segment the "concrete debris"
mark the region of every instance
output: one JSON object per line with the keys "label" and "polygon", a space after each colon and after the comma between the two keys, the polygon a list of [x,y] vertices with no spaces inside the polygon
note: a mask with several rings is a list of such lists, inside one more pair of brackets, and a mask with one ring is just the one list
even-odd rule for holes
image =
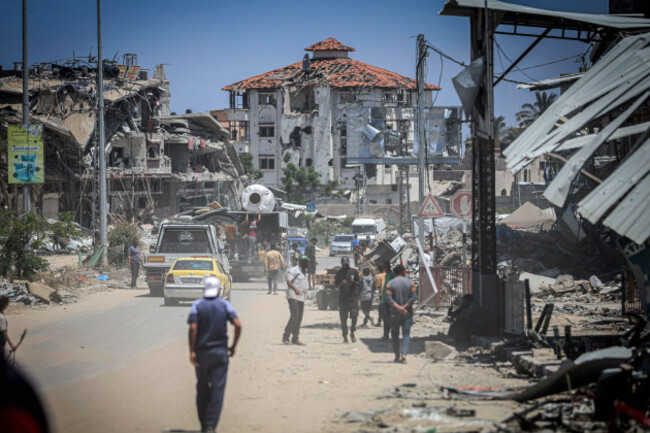
{"label": "concrete debris", "polygon": [[442,360],[450,360],[454,359],[458,356],[458,352],[455,348],[444,343],[439,341],[425,341],[425,352],[426,356],[435,360],[435,361]]}
{"label": "concrete debris", "polygon": [[42,301],[46,303],[56,302],[62,298],[57,294],[56,290],[44,284],[37,282],[31,282],[23,281],[29,293]]}
{"label": "concrete debris", "polygon": [[514,400],[521,402],[535,399],[558,393],[566,390],[570,387],[577,388],[593,383],[597,380],[603,370],[615,367],[628,360],[632,357],[632,350],[627,347],[612,347],[598,351],[584,354],[577,358],[574,362],[570,361],[566,362],[565,366],[541,382],[530,387],[513,397]]}

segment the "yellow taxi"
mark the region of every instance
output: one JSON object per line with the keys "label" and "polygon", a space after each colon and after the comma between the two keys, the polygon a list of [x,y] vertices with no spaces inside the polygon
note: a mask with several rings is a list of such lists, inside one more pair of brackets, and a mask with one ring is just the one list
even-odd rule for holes
{"label": "yellow taxi", "polygon": [[224,269],[220,261],[211,258],[203,257],[184,257],[176,260],[168,272],[165,279],[163,291],[165,305],[174,305],[183,300],[195,300],[203,297],[203,281],[205,277],[213,276],[219,279],[221,283],[221,297],[226,300],[230,300],[231,280],[229,275]]}

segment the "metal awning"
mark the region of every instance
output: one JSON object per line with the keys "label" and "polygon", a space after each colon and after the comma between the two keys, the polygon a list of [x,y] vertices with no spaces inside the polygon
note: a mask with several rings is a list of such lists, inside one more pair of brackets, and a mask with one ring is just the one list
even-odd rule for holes
{"label": "metal awning", "polygon": [[581,71],[580,73],[566,74],[558,77],[545,79],[522,84],[519,84],[515,87],[518,89],[525,89],[533,91],[545,90],[559,87],[568,83],[576,81],[584,75]]}
{"label": "metal awning", "polygon": [[[625,37],[598,61],[590,70],[563,94],[503,152],[506,157],[507,165],[516,173],[538,157],[548,153],[574,151],[543,194],[552,203],[561,207],[565,204],[573,181],[586,162],[591,159],[603,143],[617,138],[644,133],[648,130],[649,122],[623,126],[628,120],[650,96],[650,33]],[[650,141],[645,141],[599,186],[578,203],[578,212],[593,224],[604,218],[603,224],[638,243],[643,243],[650,235],[650,213],[648,209],[648,175],[650,171]],[[603,119],[606,126],[596,133],[586,135],[576,135],[598,119]]]}
{"label": "metal awning", "polygon": [[483,9],[487,6],[489,10],[502,12],[502,16],[499,20],[500,25],[511,25],[517,27],[526,27],[549,28],[583,32],[593,32],[601,28],[620,30],[637,30],[650,28],[650,19],[636,17],[601,14],[594,14],[554,11],[504,2],[496,0],[448,0],[439,14],[443,15],[471,17],[475,9]]}

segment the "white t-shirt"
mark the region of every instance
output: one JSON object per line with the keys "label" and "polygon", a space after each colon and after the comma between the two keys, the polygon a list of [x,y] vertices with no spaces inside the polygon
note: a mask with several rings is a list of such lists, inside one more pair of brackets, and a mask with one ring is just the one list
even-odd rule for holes
{"label": "white t-shirt", "polygon": [[427,267],[431,267],[432,265],[432,258],[430,254],[431,253],[425,253],[422,260],[423,264]]}
{"label": "white t-shirt", "polygon": [[303,302],[305,301],[305,293],[308,286],[306,273],[303,273],[298,265],[291,268],[287,273],[287,280],[291,282],[301,293],[300,295],[297,295],[294,290],[287,285],[287,299],[291,299]]}

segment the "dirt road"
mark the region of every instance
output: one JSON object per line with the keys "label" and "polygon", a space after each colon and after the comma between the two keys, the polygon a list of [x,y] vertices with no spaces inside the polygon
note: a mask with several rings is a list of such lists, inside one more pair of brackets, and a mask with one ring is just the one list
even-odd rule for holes
{"label": "dirt road", "polygon": [[[433,363],[423,356],[424,340],[434,330],[416,322],[413,331],[412,353],[406,365],[393,364],[390,343],[379,342],[380,328],[359,329],[357,343],[342,344],[336,311],[320,311],[311,303],[306,308],[301,338],[308,346],[286,346],[281,343],[281,334],[289,314],[284,295],[267,297],[263,281],[234,285],[232,302],[243,323],[243,336],[236,356],[231,359],[225,405],[219,428],[219,432],[298,432],[373,431],[373,421],[359,414],[342,418],[345,412],[394,411],[381,416],[382,421],[392,425],[436,427],[438,431],[457,431],[502,419],[511,414],[514,402],[459,402],[457,407],[477,409],[476,418],[466,420],[414,413],[413,404],[444,407],[453,402],[442,399],[439,385],[503,387],[524,385],[525,381],[505,378],[488,364],[454,361]],[[160,298],[150,298],[144,290],[116,290],[84,298],[80,303],[39,310],[25,309],[9,311],[10,331],[16,334],[25,327],[30,330],[17,359],[29,373],[41,391],[56,432],[158,432],[168,429],[193,430],[198,428],[194,405],[194,374],[188,358],[185,320],[190,306],[164,307]],[[391,389],[402,384],[416,384],[416,389],[427,394],[426,400],[383,398],[391,396]]]}

